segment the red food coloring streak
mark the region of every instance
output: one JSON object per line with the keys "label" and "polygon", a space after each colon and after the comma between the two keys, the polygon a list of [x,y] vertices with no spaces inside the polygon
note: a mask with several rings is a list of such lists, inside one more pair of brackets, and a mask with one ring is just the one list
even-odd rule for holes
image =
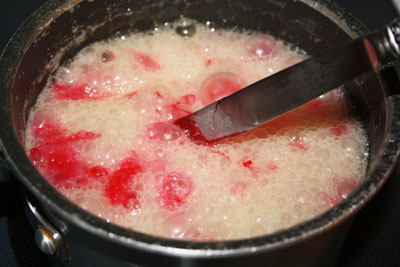
{"label": "red food coloring streak", "polygon": [[220,151],[216,150],[217,151],[210,149],[209,151],[212,153],[220,155],[227,159],[230,159],[230,157],[224,153]]}
{"label": "red food coloring streak", "polygon": [[29,152],[29,156],[33,163],[38,169],[46,174],[52,184],[58,188],[66,186],[72,182],[78,185],[87,185],[89,181],[88,178],[96,178],[107,174],[108,170],[100,166],[91,166],[81,160],[79,155],[74,146],[78,142],[94,140],[102,135],[91,132],[82,131],[69,135],[66,134],[66,130],[57,125],[53,125],[42,121],[39,125],[34,125],[35,146]]}
{"label": "red food coloring streak", "polygon": [[208,105],[239,90],[243,88],[245,84],[241,79],[232,73],[218,73],[213,75],[208,78],[202,83],[199,97],[203,105]]}
{"label": "red food coloring streak", "polygon": [[337,126],[330,129],[330,133],[335,136],[338,137],[342,136],[346,136],[346,135],[350,134],[350,129],[348,129],[345,125],[341,124]]}
{"label": "red food coloring streak", "polygon": [[162,94],[158,91],[156,91],[155,94],[157,97],[163,98]]}
{"label": "red food coloring streak", "polygon": [[205,63],[205,66],[208,67],[212,64],[212,60],[211,59],[207,59]]}
{"label": "red food coloring streak", "polygon": [[137,93],[139,92],[135,91],[124,95],[123,97],[128,99],[132,99],[136,94],[137,96]]}
{"label": "red food coloring streak", "polygon": [[56,95],[55,94],[56,99],[63,100],[63,99],[72,100],[96,100],[105,97],[105,96],[98,92],[96,88],[91,88],[88,84],[76,85],[73,84],[69,85],[54,84],[51,88]]}
{"label": "red food coloring streak", "polygon": [[161,206],[169,210],[175,210],[184,204],[191,192],[192,187],[192,183],[191,178],[183,175],[179,173],[174,172],[166,174],[156,178],[160,179],[159,184],[157,188],[159,197],[159,202]]}
{"label": "red food coloring streak", "polygon": [[153,58],[146,54],[137,52],[135,53],[134,54],[135,59],[142,67],[143,65],[144,69],[150,72],[154,72],[160,70],[161,68],[161,67]]}
{"label": "red food coloring streak", "polygon": [[122,206],[128,209],[136,209],[139,207],[138,194],[134,189],[135,175],[142,171],[142,168],[137,161],[135,155],[125,159],[120,166],[120,168],[114,171],[109,177],[108,182],[105,188],[105,194],[109,199],[113,206]]}

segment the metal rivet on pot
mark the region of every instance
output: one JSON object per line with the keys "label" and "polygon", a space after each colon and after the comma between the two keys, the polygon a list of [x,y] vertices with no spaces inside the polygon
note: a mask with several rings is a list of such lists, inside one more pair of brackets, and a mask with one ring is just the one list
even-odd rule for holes
{"label": "metal rivet on pot", "polygon": [[57,248],[53,238],[49,231],[46,230],[42,228],[38,228],[35,232],[35,240],[36,244],[41,251],[46,254],[51,255],[55,254]]}

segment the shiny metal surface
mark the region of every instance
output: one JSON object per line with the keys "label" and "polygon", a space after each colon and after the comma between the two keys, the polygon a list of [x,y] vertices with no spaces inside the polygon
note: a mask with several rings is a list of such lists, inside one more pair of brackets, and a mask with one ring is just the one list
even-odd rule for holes
{"label": "shiny metal surface", "polygon": [[56,245],[51,234],[46,230],[42,228],[38,228],[35,232],[34,238],[36,244],[40,250],[44,253],[48,255],[52,255],[56,253],[57,249]]}
{"label": "shiny metal surface", "polygon": [[397,58],[400,54],[398,41],[400,37],[399,23],[400,19],[396,19],[389,25],[381,30],[338,47],[321,53],[306,60],[261,80],[242,89],[237,92],[209,105],[198,111],[179,119],[175,122],[193,139],[205,142],[213,142],[233,136],[255,128],[284,114],[331,90],[336,88],[378,67],[378,63],[382,66]]}

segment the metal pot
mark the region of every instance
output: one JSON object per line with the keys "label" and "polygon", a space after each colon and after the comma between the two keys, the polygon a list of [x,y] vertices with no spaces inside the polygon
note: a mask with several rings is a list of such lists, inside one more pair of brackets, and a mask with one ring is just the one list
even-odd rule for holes
{"label": "metal pot", "polygon": [[168,21],[173,21],[181,15],[203,21],[211,21],[217,27],[242,27],[266,32],[299,46],[311,54],[322,51],[367,32],[366,28],[344,10],[331,1],[312,0],[245,0],[241,1],[223,0],[166,0],[162,1],[140,0],[54,0],[43,6],[19,29],[0,58],[0,118],[2,122],[1,143],[5,159],[21,183],[27,199],[29,217],[36,230],[36,240],[43,251],[53,255],[49,259],[57,266],[267,266],[328,266],[333,264],[355,214],[362,207],[374,196],[388,178],[399,153],[400,113],[399,79],[393,67],[389,66],[379,73],[374,73],[344,86],[355,106],[357,114],[364,124],[369,137],[369,164],[367,174],[358,188],[344,201],[332,209],[313,219],[274,234],[241,240],[213,242],[195,242],[165,239],[135,232],[108,223],[88,213],[71,203],[46,182],[29,160],[23,149],[25,126],[29,111],[50,74],[63,62],[87,44],[107,37],[117,32],[124,33],[132,29],[145,30]]}

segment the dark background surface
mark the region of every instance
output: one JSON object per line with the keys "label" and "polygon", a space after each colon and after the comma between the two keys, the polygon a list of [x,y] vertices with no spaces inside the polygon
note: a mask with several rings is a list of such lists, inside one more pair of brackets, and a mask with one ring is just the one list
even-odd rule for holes
{"label": "dark background surface", "polygon": [[[337,263],[337,267],[400,266],[400,167],[396,167],[389,181],[373,200],[358,215],[342,250]],[[0,267],[44,267],[48,266],[45,258],[35,246],[33,239],[33,232],[23,212],[23,207],[21,199],[15,180],[8,171],[0,167]],[[355,15],[370,29],[377,29],[391,21],[397,14],[390,0],[336,0]],[[7,42],[20,24],[41,5],[47,1],[43,0],[14,0],[0,2],[0,51],[2,51]]]}

